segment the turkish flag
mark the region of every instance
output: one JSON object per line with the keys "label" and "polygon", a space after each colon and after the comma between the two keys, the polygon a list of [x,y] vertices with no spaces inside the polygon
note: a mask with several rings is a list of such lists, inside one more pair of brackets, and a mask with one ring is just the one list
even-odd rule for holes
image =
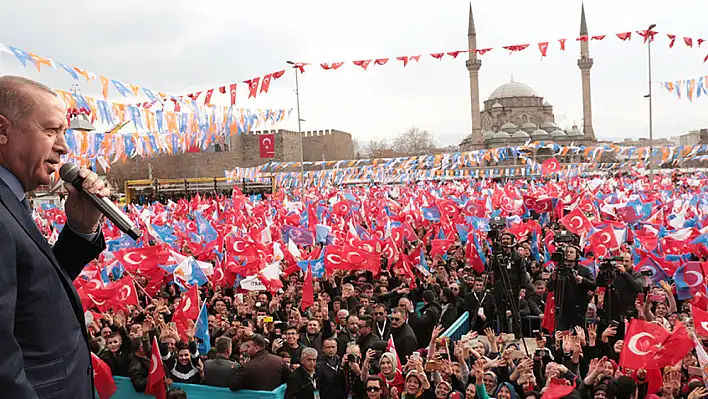
{"label": "turkish flag", "polygon": [[542,57],[546,57],[549,44],[549,42],[539,42],[538,45],[540,51],[542,55]]}
{"label": "turkish flag", "polygon": [[235,105],[236,101],[237,85],[238,84],[234,83],[229,86],[230,96],[230,103],[232,106]]}
{"label": "turkish flag", "polygon": [[191,286],[183,296],[178,306],[176,307],[173,318],[177,318],[182,317],[192,320],[196,320],[199,314],[200,309],[199,304],[199,292],[196,284]]}
{"label": "turkish flag", "polygon": [[590,231],[593,226],[591,222],[587,218],[583,212],[579,208],[575,208],[574,210],[570,212],[565,216],[558,221],[569,230],[575,234],[581,235],[582,233]]}
{"label": "turkish flag", "polygon": [[698,335],[704,337],[708,337],[708,312],[692,304],[691,307],[691,312],[693,320],[695,331]]}
{"label": "turkish flag", "polygon": [[542,165],[541,171],[542,175],[546,175],[552,173],[558,172],[560,169],[560,165],[558,161],[555,157],[552,157],[543,162]]}
{"label": "turkish flag", "polygon": [[631,319],[625,335],[625,339],[622,351],[620,355],[620,365],[628,368],[635,369],[645,368],[648,363],[652,361],[659,349],[669,337],[670,333],[661,325],[638,319]]}
{"label": "turkish flag", "polygon": [[123,309],[127,309],[126,306],[129,305],[138,306],[139,304],[137,293],[134,286],[133,281],[129,278],[123,278],[115,283],[117,294],[114,298],[113,304],[115,308]]}
{"label": "turkish flag", "polygon": [[275,136],[274,134],[260,134],[259,137],[259,144],[260,158],[274,158],[275,154],[274,142]]}
{"label": "turkish flag", "polygon": [[145,393],[153,395],[156,399],[165,399],[166,397],[165,372],[164,367],[160,353],[158,344],[157,337],[154,337],[149,365],[149,372],[146,386]]}
{"label": "turkish flag", "polygon": [[249,97],[247,98],[256,98],[259,84],[260,82],[260,77],[257,77],[252,79],[244,81],[244,83],[248,84],[249,88]]}
{"label": "turkish flag", "polygon": [[305,274],[304,282],[302,290],[302,297],[300,305],[301,309],[303,312],[312,305],[314,304],[314,300],[313,279],[312,275],[311,266],[308,261],[308,268]]}
{"label": "turkish flag", "polygon": [[264,92],[267,93],[268,91],[272,75],[273,74],[268,74],[263,77],[261,84],[260,94]]}
{"label": "turkish flag", "polygon": [[695,344],[684,325],[677,321],[673,330],[669,336],[662,344],[652,358],[644,368],[647,369],[662,369],[667,366],[672,366],[678,363],[693,349]]}
{"label": "turkish flag", "polygon": [[554,293],[550,292],[547,297],[542,320],[541,328],[546,330],[552,333],[555,331],[556,320],[556,308],[555,304]]}
{"label": "turkish flag", "polygon": [[91,353],[91,359],[94,372],[94,379],[96,390],[100,399],[109,399],[115,393],[117,389],[110,367],[94,353]]}

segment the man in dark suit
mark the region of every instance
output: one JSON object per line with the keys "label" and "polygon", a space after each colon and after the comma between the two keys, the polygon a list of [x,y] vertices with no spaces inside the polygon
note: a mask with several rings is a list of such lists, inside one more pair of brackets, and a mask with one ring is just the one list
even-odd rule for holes
{"label": "man in dark suit", "polygon": [[237,364],[229,360],[232,348],[232,341],[230,337],[222,336],[216,339],[215,346],[217,353],[215,359],[207,360],[204,364],[205,385],[220,387],[228,387],[231,380],[236,370]]}
{"label": "man in dark suit", "polygon": [[237,369],[228,387],[233,391],[237,391],[242,389],[271,391],[274,390],[286,382],[289,374],[289,369],[281,357],[268,353],[265,348],[266,342],[262,335],[256,334],[246,339],[244,343],[246,347],[245,351],[248,356],[248,360],[241,367]]}
{"label": "man in dark suit", "polygon": [[[64,135],[67,128],[66,108],[55,92],[43,85],[28,79],[12,76],[1,76],[0,82],[0,352],[4,354],[0,367],[0,391],[5,398],[38,398],[49,397],[93,398],[93,375],[82,306],[72,282],[80,273],[84,266],[103,251],[105,244],[100,228],[101,213],[73,187],[67,185],[68,196],[65,205],[67,223],[52,249],[32,220],[30,205],[25,194],[51,182],[50,175],[57,171],[60,157],[69,151]],[[80,174],[84,179],[84,190],[106,198],[111,192],[94,172],[82,168]]]}
{"label": "man in dark suit", "polygon": [[319,377],[316,371],[316,366],[318,354],[314,348],[307,348],[303,350],[301,357],[301,366],[291,373],[287,382],[287,387],[285,395],[285,399],[319,399]]}

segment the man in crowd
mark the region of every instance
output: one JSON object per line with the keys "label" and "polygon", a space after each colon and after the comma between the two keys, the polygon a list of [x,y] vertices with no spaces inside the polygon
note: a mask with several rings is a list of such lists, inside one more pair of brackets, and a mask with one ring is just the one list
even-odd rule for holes
{"label": "man in crowd", "polygon": [[257,334],[245,339],[245,352],[249,355],[249,360],[236,370],[228,387],[233,391],[237,391],[242,389],[270,391],[274,390],[287,381],[290,372],[283,360],[279,357],[267,352],[265,339],[260,335]]}
{"label": "man in crowd", "polygon": [[290,399],[307,399],[316,398],[315,393],[319,397],[319,377],[316,366],[318,354],[314,348],[305,348],[302,353],[301,358],[301,366],[289,375],[287,383],[287,389],[285,394],[285,398]]}
{"label": "man in crowd", "polygon": [[220,336],[215,341],[216,355],[214,359],[207,360],[204,365],[205,384],[218,387],[228,387],[232,380],[238,364],[229,359],[232,352],[232,339],[226,336]]}

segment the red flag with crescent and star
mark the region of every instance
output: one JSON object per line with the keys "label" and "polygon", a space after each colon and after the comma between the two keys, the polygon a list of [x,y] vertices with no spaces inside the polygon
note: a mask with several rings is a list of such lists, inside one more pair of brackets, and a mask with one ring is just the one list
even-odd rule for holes
{"label": "red flag with crescent and star", "polygon": [[274,134],[263,134],[259,136],[259,144],[260,158],[274,158],[275,154],[274,142],[275,136]]}
{"label": "red flag with crescent and star", "polygon": [[94,381],[97,393],[100,399],[109,399],[114,395],[117,389],[110,367],[94,353],[91,354],[92,367],[94,372]]}
{"label": "red flag with crescent and star", "polygon": [[157,337],[153,337],[151,356],[149,364],[149,372],[145,392],[147,394],[153,395],[156,399],[165,399],[166,397],[165,372],[164,367],[160,353],[158,344]]}
{"label": "red flag with crescent and star", "polygon": [[558,172],[560,169],[560,165],[558,161],[555,157],[553,157],[548,159],[542,163],[542,174],[545,175],[552,173]]}

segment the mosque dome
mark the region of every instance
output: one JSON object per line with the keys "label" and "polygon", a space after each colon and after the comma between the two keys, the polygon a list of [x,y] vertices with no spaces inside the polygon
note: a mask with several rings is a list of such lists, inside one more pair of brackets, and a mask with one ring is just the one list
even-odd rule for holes
{"label": "mosque dome", "polygon": [[503,131],[500,131],[495,133],[493,138],[496,139],[505,139],[510,138],[510,136],[507,132]]}
{"label": "mosque dome", "polygon": [[529,134],[524,131],[521,130],[516,132],[510,137],[515,138],[529,138]]}
{"label": "mosque dome", "polygon": [[485,140],[485,141],[493,138],[495,134],[493,131],[488,131],[483,133],[483,140]]}
{"label": "mosque dome", "polygon": [[573,127],[573,129],[568,132],[567,135],[569,137],[579,137],[584,136],[583,132],[580,131],[577,127]]}
{"label": "mosque dome", "polygon": [[559,129],[558,129],[556,130],[555,130],[550,133],[551,137],[566,137],[566,133]]}
{"label": "mosque dome", "polygon": [[557,126],[552,122],[545,122],[541,124],[540,128],[549,133],[557,129]]}
{"label": "mosque dome", "polygon": [[527,122],[522,124],[521,129],[522,130],[527,133],[529,134],[538,129],[537,125],[531,122]]}
{"label": "mosque dome", "polygon": [[511,81],[500,86],[493,91],[489,97],[488,100],[502,99],[506,98],[523,97],[538,97],[538,96],[534,89],[527,85],[519,82]]}
{"label": "mosque dome", "polygon": [[492,107],[493,109],[502,108],[504,107],[498,102],[496,102]]}
{"label": "mosque dome", "polygon": [[535,131],[531,134],[532,139],[533,138],[544,138],[548,137],[548,133],[546,131],[539,129]]}
{"label": "mosque dome", "polygon": [[519,129],[518,128],[515,124],[508,122],[501,126],[500,130],[505,132],[508,133],[513,133],[517,131]]}

